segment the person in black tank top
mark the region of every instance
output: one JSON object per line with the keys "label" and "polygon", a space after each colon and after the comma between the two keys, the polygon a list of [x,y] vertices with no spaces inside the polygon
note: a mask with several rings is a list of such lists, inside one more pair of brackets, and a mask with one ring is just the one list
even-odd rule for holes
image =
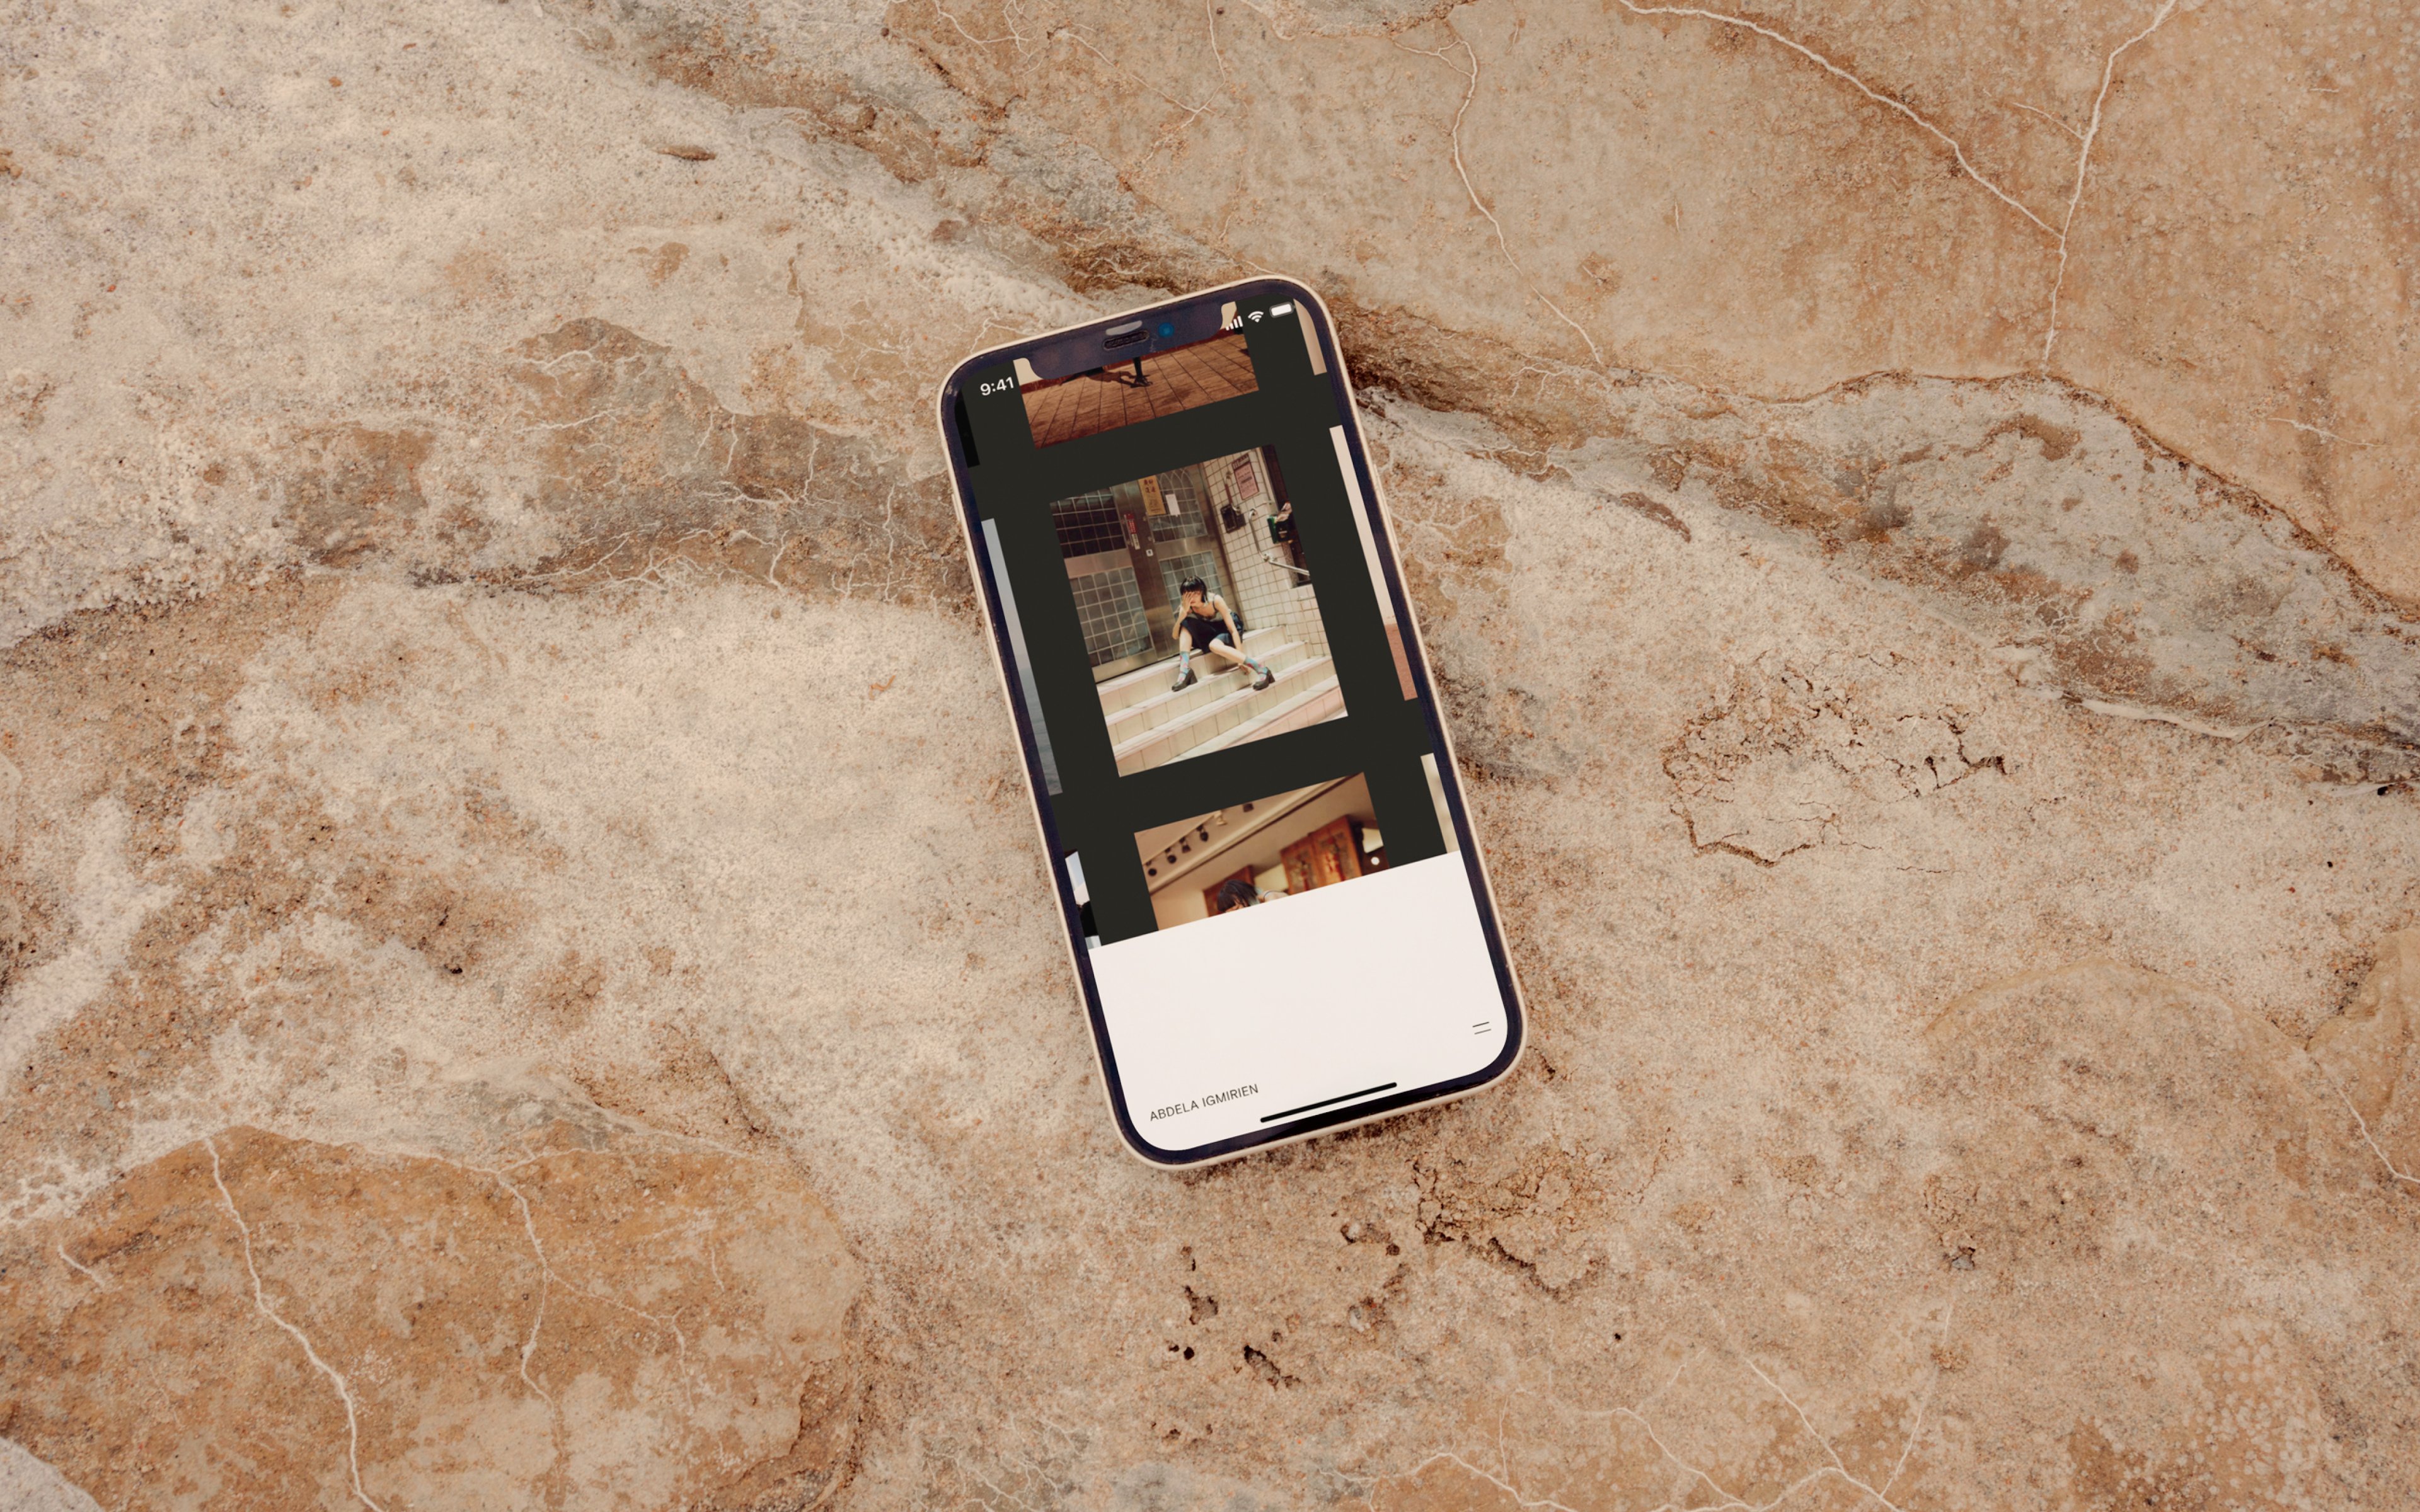
{"label": "person in black tank top", "polygon": [[1236,626],[1232,610],[1221,596],[1210,592],[1202,579],[1194,577],[1181,584],[1182,603],[1176,635],[1180,655],[1180,669],[1171,691],[1182,691],[1199,679],[1189,664],[1196,652],[1256,672],[1253,690],[1268,687],[1277,680],[1277,674],[1265,665],[1245,654],[1241,648],[1242,635]]}

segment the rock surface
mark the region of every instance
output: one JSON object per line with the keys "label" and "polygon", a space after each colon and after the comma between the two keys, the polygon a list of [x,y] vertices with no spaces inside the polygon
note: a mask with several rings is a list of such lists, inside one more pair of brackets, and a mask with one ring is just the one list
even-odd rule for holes
{"label": "rock surface", "polygon": [[[610,5],[190,9],[54,0],[0,25],[0,1498],[34,1505],[1226,1508],[2404,1507],[2420,1502],[2411,1404],[2420,1308],[2420,570],[2412,489],[2413,23],[2392,12],[2215,1],[2002,18],[1967,8],[1353,3]],[[1332,297],[1530,995],[1532,1050],[1506,1086],[1447,1108],[1176,1180],[1127,1162],[1106,1123],[930,428],[931,385],[970,348],[1271,266]]]}
{"label": "rock surface", "polygon": [[557,1123],[484,1165],[315,1144],[242,1128],[222,1132],[138,1166],[66,1220],[25,1227],[0,1265],[0,1326],[13,1341],[6,1431],[109,1505],[529,1504],[745,1508],[814,1504],[845,1468],[857,1404],[845,1328],[858,1274],[829,1218],[783,1165]]}
{"label": "rock surface", "polygon": [[2420,1171],[2420,932],[2406,930],[2389,937],[2381,948],[2377,963],[2343,1013],[2322,1025],[2310,1040],[2311,1054],[2335,1081],[2359,1118],[2363,1134],[2383,1159],[2404,1172]]}

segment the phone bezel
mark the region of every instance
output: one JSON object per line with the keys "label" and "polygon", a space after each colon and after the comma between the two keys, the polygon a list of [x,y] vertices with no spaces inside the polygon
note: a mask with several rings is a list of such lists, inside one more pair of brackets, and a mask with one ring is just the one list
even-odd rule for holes
{"label": "phone bezel", "polygon": [[[1126,1150],[1156,1170],[1198,1168],[1465,1097],[1491,1087],[1511,1073],[1526,1046],[1526,1008],[1515,969],[1501,929],[1493,880],[1467,811],[1451,737],[1429,673],[1424,637],[1398,565],[1402,554],[1376,475],[1369,463],[1350,380],[1327,307],[1313,290],[1295,279],[1267,275],[1209,287],[1132,310],[1065,326],[974,353],[955,365],[940,387],[936,414],[970,574],[985,612],[988,645],[1024,761],[1029,800],[1060,909],[1064,939],[1085,1009],[1104,1098]],[[1169,347],[1196,342],[1199,307],[1209,301],[1214,319],[1225,301],[1249,302],[1259,293],[1291,299],[1321,346],[1358,488],[1373,512],[1385,586],[1394,601],[1422,711],[1443,758],[1438,774],[1467,872],[1473,877],[1481,924],[1509,1017],[1504,1045],[1496,1057],[1478,1072],[1182,1150],[1169,1151],[1143,1139],[1125,1109],[1105,1016],[1087,957],[1079,906],[1058,857],[1063,852],[1045,801],[1039,748],[1023,702],[1008,675],[1007,622],[978,536],[981,527],[955,413],[965,383],[976,371],[1045,350],[1062,354],[1086,336],[1105,339],[1111,329],[1173,315],[1187,316]],[[1158,339],[1122,348],[1107,360],[1122,361],[1164,347]]]}

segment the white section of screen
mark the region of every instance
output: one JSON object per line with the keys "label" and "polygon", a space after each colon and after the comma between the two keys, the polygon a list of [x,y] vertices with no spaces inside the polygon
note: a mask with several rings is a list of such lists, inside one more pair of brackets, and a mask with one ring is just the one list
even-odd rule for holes
{"label": "white section of screen", "polygon": [[[1450,854],[1093,949],[1089,954],[1131,1124],[1153,1146],[1172,1152],[1262,1130],[1264,1117],[1393,1082],[1398,1091],[1436,1085],[1481,1071],[1500,1053],[1510,1026],[1463,859]],[[1258,1088],[1251,1095],[1202,1104],[1200,1100],[1244,1087]]]}
{"label": "white section of screen", "polygon": [[1330,428],[1341,473],[1350,500],[1365,559],[1383,622],[1391,626],[1397,623],[1391,596],[1388,590],[1376,548],[1370,512],[1358,486],[1343,427],[1339,425]]}

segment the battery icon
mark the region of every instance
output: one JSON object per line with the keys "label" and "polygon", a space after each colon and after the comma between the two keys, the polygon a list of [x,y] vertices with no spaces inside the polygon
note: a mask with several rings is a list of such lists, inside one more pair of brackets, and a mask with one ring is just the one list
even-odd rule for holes
{"label": "battery icon", "polygon": [[1280,316],[1292,313],[1293,309],[1291,302],[1281,302],[1269,307],[1268,314],[1272,316]]}

